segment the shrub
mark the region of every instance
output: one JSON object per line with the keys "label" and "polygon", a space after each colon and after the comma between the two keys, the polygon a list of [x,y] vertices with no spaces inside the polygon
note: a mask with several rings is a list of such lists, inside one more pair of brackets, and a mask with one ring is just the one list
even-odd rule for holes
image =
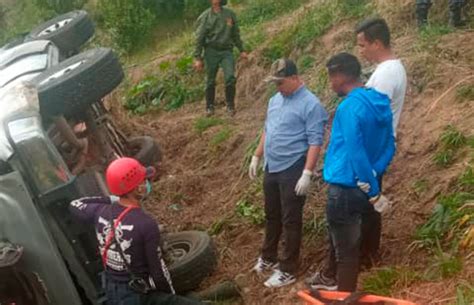
{"label": "shrub", "polygon": [[99,0],[99,11],[106,28],[112,37],[114,42],[120,50],[126,53],[129,53],[134,50],[148,38],[155,19],[154,15],[144,6],[143,0]]}
{"label": "shrub", "polygon": [[59,14],[69,12],[69,11],[82,8],[87,1],[88,0],[35,0],[36,5],[41,8],[46,8],[55,12]]}

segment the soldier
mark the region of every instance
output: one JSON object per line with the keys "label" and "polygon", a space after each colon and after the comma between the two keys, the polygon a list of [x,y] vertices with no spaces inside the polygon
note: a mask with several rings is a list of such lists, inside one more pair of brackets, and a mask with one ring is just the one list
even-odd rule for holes
{"label": "soldier", "polygon": [[[458,27],[463,26],[465,22],[462,21],[461,14],[462,8],[465,6],[466,2],[465,0],[449,0],[449,22],[451,26]],[[427,24],[428,16],[428,11],[432,4],[432,0],[416,0],[416,15],[418,27],[422,27]]]}
{"label": "soldier", "polygon": [[206,109],[207,115],[214,115],[214,108],[216,77],[220,65],[224,71],[225,85],[225,94],[227,106],[227,111],[231,116],[235,114],[235,107],[234,103],[236,87],[235,64],[232,50],[236,46],[240,52],[240,57],[243,59],[247,58],[247,54],[244,50],[241,38],[236,15],[233,11],[222,6],[226,5],[228,0],[210,0],[212,6],[201,14],[197,21],[195,58],[194,67],[197,71],[203,70],[203,50],[207,74],[206,93]]}

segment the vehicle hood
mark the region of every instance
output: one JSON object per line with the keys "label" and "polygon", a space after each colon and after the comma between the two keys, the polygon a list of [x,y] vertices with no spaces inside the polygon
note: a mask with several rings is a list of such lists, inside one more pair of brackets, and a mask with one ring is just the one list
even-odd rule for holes
{"label": "vehicle hood", "polygon": [[8,120],[14,116],[24,112],[35,113],[40,117],[39,108],[39,101],[36,88],[31,84],[26,82],[22,82],[18,84],[12,84],[0,89],[0,109],[1,107],[0,116],[0,160],[7,162],[13,153],[13,149],[8,139],[8,130],[7,126]]}

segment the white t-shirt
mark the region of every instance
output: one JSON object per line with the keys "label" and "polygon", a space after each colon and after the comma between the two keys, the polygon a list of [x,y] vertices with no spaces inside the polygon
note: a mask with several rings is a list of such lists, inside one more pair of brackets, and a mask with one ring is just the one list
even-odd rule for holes
{"label": "white t-shirt", "polygon": [[387,95],[391,101],[391,107],[393,115],[393,128],[394,134],[396,137],[396,132],[405,98],[407,83],[407,77],[405,69],[402,63],[399,59],[390,59],[392,60],[387,60],[379,64],[374,72],[371,76],[366,84],[367,87],[372,88]]}

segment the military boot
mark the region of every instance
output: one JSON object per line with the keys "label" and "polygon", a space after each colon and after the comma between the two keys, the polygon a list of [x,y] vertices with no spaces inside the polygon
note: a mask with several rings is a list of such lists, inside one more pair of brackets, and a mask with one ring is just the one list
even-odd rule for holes
{"label": "military boot", "polygon": [[231,84],[233,85],[227,85],[225,89],[225,94],[227,106],[227,111],[230,116],[236,115],[235,114],[235,104],[234,100],[235,100],[236,89],[235,84]]}
{"label": "military boot", "polygon": [[461,27],[465,25],[465,23],[462,19],[462,7],[458,5],[454,6],[455,7],[450,8],[449,15],[449,24],[454,27]]}
{"label": "military boot", "polygon": [[206,90],[206,113],[208,116],[212,116],[214,114],[214,110],[215,92],[215,87],[207,87]]}
{"label": "military boot", "polygon": [[421,28],[427,25],[428,21],[428,14],[430,6],[429,4],[423,4],[425,3],[421,4],[417,4],[416,7],[416,12],[417,24],[419,28]]}

